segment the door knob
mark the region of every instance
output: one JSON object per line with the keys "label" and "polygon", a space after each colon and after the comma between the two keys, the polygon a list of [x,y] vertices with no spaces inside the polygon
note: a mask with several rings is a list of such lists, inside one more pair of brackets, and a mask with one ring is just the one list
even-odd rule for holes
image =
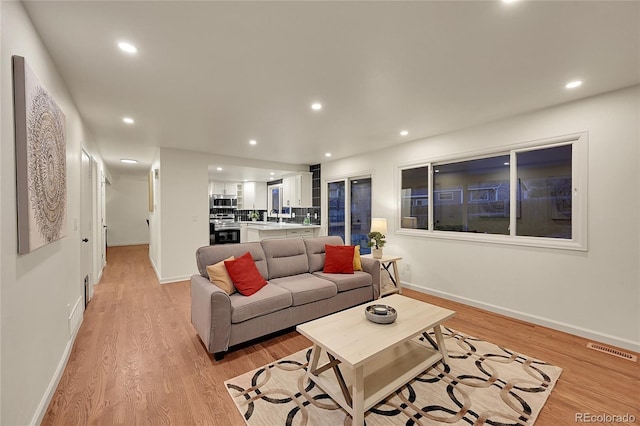
{"label": "door knob", "polygon": [[81,240],[86,243],[87,242],[89,241],[88,238],[85,238]]}

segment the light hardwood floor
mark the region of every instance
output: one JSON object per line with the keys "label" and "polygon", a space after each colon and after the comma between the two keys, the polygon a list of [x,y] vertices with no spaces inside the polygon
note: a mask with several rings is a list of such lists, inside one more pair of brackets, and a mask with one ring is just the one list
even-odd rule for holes
{"label": "light hardwood floor", "polygon": [[[68,363],[43,420],[44,425],[172,424],[177,425],[244,425],[243,420],[230,398],[223,384],[225,380],[310,346],[310,342],[293,330],[235,350],[218,362],[208,355],[190,322],[189,285],[187,281],[162,285],[158,283],[148,259],[147,245],[108,248],[108,265],[87,309]],[[544,426],[574,424],[576,413],[623,415],[628,413],[636,417],[635,425],[640,424],[640,364],[585,348],[587,341],[581,338],[406,289],[405,295],[454,310],[458,313],[446,326],[563,367],[563,372],[536,424]]]}

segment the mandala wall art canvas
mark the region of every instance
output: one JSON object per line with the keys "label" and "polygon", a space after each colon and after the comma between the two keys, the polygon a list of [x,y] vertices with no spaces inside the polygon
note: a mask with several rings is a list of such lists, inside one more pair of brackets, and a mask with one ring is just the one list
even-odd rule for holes
{"label": "mandala wall art canvas", "polygon": [[65,116],[51,95],[41,83],[26,63],[23,57],[13,55],[14,103],[16,150],[16,168],[18,231],[18,253],[23,254],[65,237],[67,233],[66,190],[66,135]]}

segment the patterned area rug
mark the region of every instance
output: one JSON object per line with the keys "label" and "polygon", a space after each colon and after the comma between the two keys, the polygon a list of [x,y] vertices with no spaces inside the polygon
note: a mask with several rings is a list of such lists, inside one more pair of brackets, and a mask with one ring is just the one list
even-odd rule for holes
{"label": "patterned area rug", "polygon": [[[450,359],[449,367],[438,363],[395,392],[366,413],[365,420],[367,425],[429,425],[442,424],[465,425],[532,425],[543,407],[562,371],[560,368],[450,329],[442,328]],[[309,348],[225,382],[229,393],[249,426],[266,425],[347,425],[351,423],[351,417],[315,384],[302,383],[311,351]],[[431,346],[422,336],[417,342]]]}

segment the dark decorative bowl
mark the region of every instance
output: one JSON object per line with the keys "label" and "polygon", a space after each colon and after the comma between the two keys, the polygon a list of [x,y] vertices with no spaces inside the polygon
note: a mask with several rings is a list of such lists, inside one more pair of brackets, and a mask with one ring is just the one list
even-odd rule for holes
{"label": "dark decorative bowl", "polygon": [[389,324],[394,322],[397,318],[397,311],[392,307],[387,305],[377,304],[373,304],[375,305],[370,305],[365,308],[365,315],[368,320],[375,323],[384,324]]}

